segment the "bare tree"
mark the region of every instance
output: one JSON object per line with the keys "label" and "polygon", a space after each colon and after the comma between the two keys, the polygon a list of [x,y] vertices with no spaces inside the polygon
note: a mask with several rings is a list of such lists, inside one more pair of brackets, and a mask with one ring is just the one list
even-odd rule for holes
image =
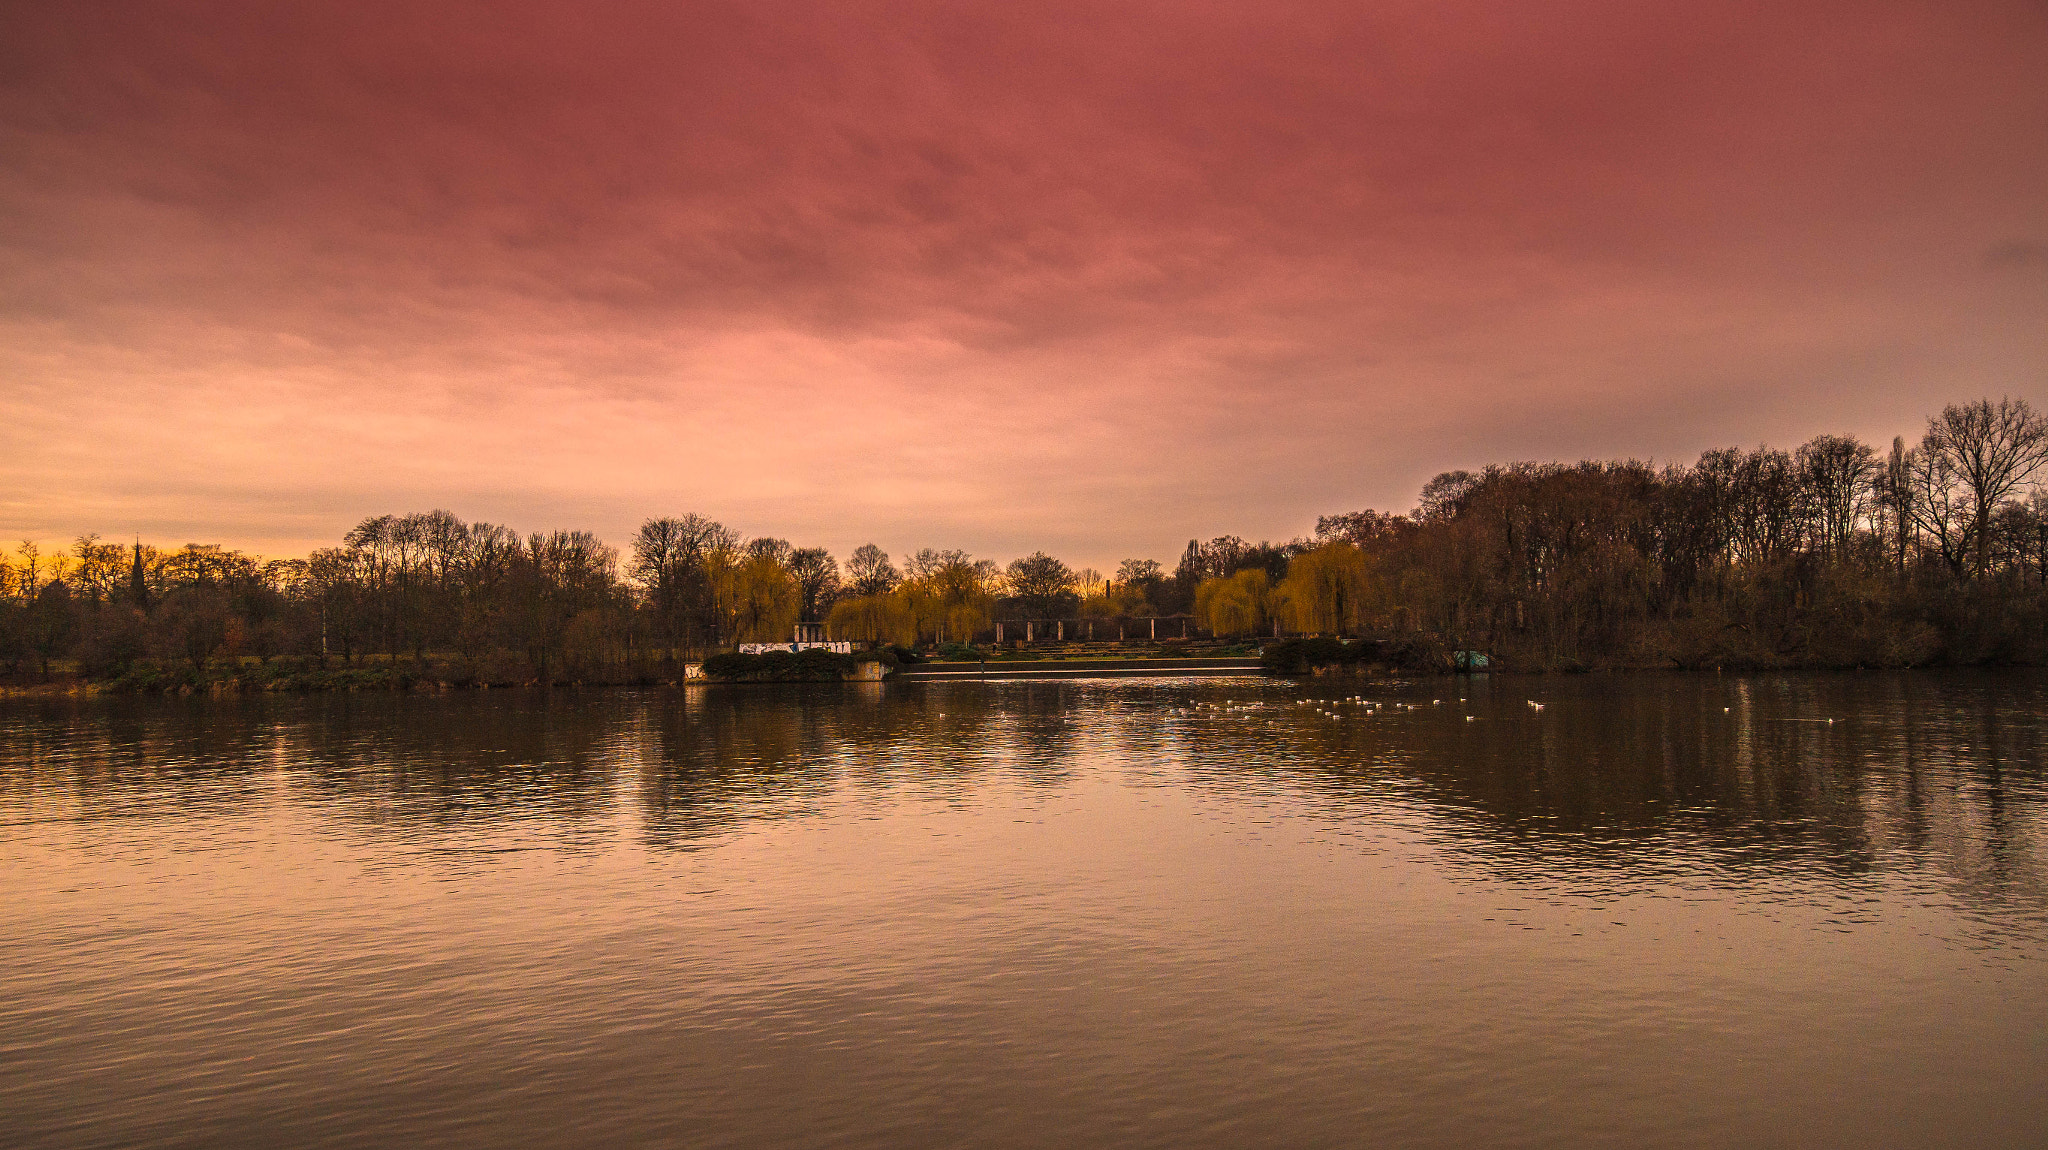
{"label": "bare tree", "polygon": [[1799,533],[1799,488],[1791,456],[1784,451],[1762,446],[1740,455],[1733,476],[1733,539],[1739,561],[1749,564],[1766,564],[1783,558],[1796,547]]}
{"label": "bare tree", "polygon": [[852,593],[863,597],[886,594],[896,586],[901,577],[890,562],[888,554],[871,542],[856,549],[847,563],[847,575]]}
{"label": "bare tree", "polygon": [[1134,584],[1148,584],[1164,580],[1165,576],[1160,562],[1150,559],[1126,559],[1120,563],[1114,581],[1118,586],[1126,586]]}
{"label": "bare tree", "polygon": [[1994,404],[1987,399],[1947,407],[1931,420],[1920,451],[1939,460],[1940,467],[1960,483],[1968,501],[1976,573],[1981,579],[1989,569],[1992,515],[1996,507],[2048,460],[2048,423],[2023,400],[2006,397]]}
{"label": "bare tree", "polygon": [[639,584],[660,628],[666,658],[683,644],[686,571],[694,552],[693,534],[683,521],[671,516],[645,520],[630,543],[631,556],[627,566],[628,576]]}
{"label": "bare tree", "polygon": [[921,548],[906,560],[905,576],[916,579],[927,578],[949,569],[972,565],[972,561],[965,551],[954,549]]}
{"label": "bare tree", "polygon": [[39,546],[33,541],[22,540],[16,552],[22,557],[21,596],[25,599],[33,599],[39,587],[41,554]]}
{"label": "bare tree", "polygon": [[1480,478],[1465,470],[1455,470],[1442,473],[1431,479],[1421,491],[1418,508],[1413,517],[1420,522],[1435,522],[1453,518],[1464,508],[1471,494],[1479,484]]}
{"label": "bare tree", "polygon": [[1915,540],[1915,488],[1913,483],[1912,452],[1905,447],[1903,437],[1895,436],[1891,450],[1877,480],[1879,505],[1885,510],[1888,523],[1887,544],[1899,573],[1904,574],[1909,553]]}
{"label": "bare tree", "polygon": [[87,601],[95,603],[112,599],[118,591],[124,576],[125,549],[117,544],[103,543],[95,532],[77,537],[73,551],[77,563],[74,585]]}
{"label": "bare tree", "polygon": [[626,571],[643,589],[661,627],[665,649],[671,651],[691,644],[691,623],[708,624],[711,590],[706,564],[707,556],[732,550],[738,544],[735,532],[699,514],[681,516],[650,519],[643,523],[631,545],[632,556]]}
{"label": "bare tree", "polygon": [[1963,573],[1970,550],[1973,520],[1954,460],[1946,453],[1923,448],[1906,453],[1908,494],[1907,501],[1913,525],[1931,540],[1952,573],[1959,575]]}
{"label": "bare tree", "polygon": [[1873,449],[1849,436],[1821,435],[1798,449],[1795,463],[1802,492],[1809,504],[1809,517],[1816,530],[1819,551],[1830,558],[1842,555],[1869,503],[1877,463]]}
{"label": "bare tree", "polygon": [[1381,513],[1368,509],[1355,512],[1318,517],[1315,527],[1315,542],[1319,544],[1335,540],[1344,540],[1361,547],[1374,545],[1393,537],[1407,522],[1405,517]]}
{"label": "bare tree", "polygon": [[825,548],[802,548],[790,552],[787,567],[797,582],[801,594],[800,619],[810,621],[821,620],[842,589],[837,563]]}

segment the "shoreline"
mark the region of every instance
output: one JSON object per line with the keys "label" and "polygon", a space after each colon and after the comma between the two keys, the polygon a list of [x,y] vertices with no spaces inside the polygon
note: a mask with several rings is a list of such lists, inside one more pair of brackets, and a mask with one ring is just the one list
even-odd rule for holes
{"label": "shoreline", "polygon": [[1125,680],[1148,678],[1249,677],[1310,682],[1320,679],[1397,681],[1468,677],[1537,678],[1640,674],[1695,676],[1852,675],[1873,673],[2038,672],[2044,668],[2028,663],[1931,664],[1899,667],[1813,666],[1691,668],[1618,666],[1568,671],[1500,667],[1479,672],[1332,667],[1301,673],[1273,673],[1252,664],[1131,667],[1138,660],[1101,660],[1103,665],[1084,667],[1053,665],[1034,667],[1023,661],[983,667],[978,663],[925,663],[913,665],[924,670],[877,679],[732,680],[668,677],[620,679],[454,681],[393,676],[391,682],[278,682],[259,684],[230,678],[155,688],[124,688],[103,680],[60,678],[40,683],[0,683],[0,700],[67,699],[110,697],[237,697],[254,695],[379,694],[438,694],[498,691],[679,690],[740,687],[832,686],[874,683],[927,683]]}

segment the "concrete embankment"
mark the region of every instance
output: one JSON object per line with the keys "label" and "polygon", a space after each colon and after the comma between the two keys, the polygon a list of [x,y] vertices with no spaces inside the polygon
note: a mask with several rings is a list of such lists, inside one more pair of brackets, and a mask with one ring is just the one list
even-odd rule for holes
{"label": "concrete embankment", "polygon": [[1257,675],[1262,672],[1258,659],[1245,657],[1197,658],[1157,659],[1084,659],[1062,660],[921,663],[898,667],[891,679],[899,681],[1006,680]]}

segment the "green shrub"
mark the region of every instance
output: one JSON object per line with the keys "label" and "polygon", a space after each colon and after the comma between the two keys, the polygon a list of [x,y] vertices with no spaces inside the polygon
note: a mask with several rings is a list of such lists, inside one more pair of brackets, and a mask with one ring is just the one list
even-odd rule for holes
{"label": "green shrub", "polygon": [[1376,648],[1365,644],[1346,644],[1334,638],[1295,638],[1267,644],[1261,654],[1261,668],[1271,674],[1304,674],[1318,667],[1358,662],[1361,657],[1376,653]]}
{"label": "green shrub", "polygon": [[1327,637],[1287,639],[1266,644],[1260,655],[1262,669],[1271,674],[1290,675],[1308,674],[1321,667],[1375,664],[1399,671],[1442,673],[1452,669],[1450,654],[1440,643],[1420,636],[1407,636],[1391,640],[1365,640],[1346,642]]}
{"label": "green shrub", "polygon": [[1450,652],[1439,641],[1416,635],[1409,635],[1379,644],[1378,658],[1391,668],[1403,671],[1429,673],[1447,673],[1454,669]]}
{"label": "green shrub", "polygon": [[761,654],[726,653],[714,656],[704,661],[703,670],[707,677],[724,681],[769,682],[797,682],[842,681],[853,672],[858,660],[854,656],[837,654],[820,647],[797,652],[772,651]]}

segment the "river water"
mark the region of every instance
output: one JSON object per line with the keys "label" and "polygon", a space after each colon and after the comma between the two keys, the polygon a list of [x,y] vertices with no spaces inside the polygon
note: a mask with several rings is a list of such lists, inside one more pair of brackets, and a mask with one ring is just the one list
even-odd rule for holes
{"label": "river water", "polygon": [[1252,680],[899,684],[677,691],[4,702],[0,711],[0,1140],[16,1145],[726,1145],[2021,1146],[2048,1142],[2048,678],[2035,673],[1505,677],[1384,684]]}

